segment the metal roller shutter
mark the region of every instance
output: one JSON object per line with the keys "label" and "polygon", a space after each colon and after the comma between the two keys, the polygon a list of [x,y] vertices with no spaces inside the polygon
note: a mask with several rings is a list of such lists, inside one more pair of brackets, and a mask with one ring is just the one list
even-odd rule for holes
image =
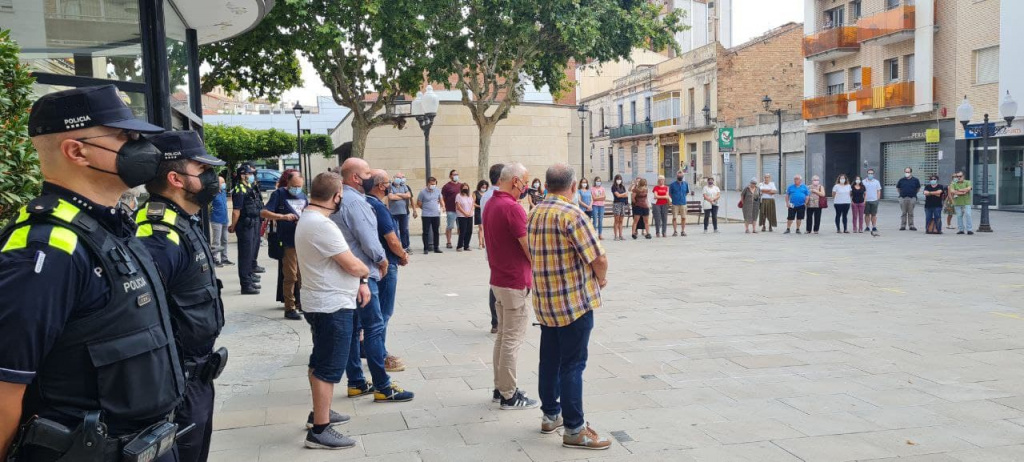
{"label": "metal roller shutter", "polygon": [[780,183],[784,187],[792,184],[792,180],[795,175],[805,176],[805,153],[799,153],[785,154],[784,162],[785,173],[784,171],[785,178]]}
{"label": "metal roller shutter", "polygon": [[779,155],[766,155],[762,157],[762,170],[759,176],[759,181],[763,181],[763,174],[770,174],[772,178],[772,181],[779,185],[780,184],[779,161]]}
{"label": "metal roller shutter", "polygon": [[746,186],[749,182],[751,178],[755,178],[759,176],[757,170],[757,159],[756,154],[741,154],[741,166],[739,182],[739,186]]}
{"label": "metal roller shutter", "polygon": [[921,141],[901,141],[901,142],[882,143],[883,163],[882,173],[883,191],[883,198],[896,200],[899,196],[896,186],[897,182],[904,176],[904,169],[909,166],[913,169],[914,176],[922,182],[922,189],[918,194],[918,198],[923,200],[923,186],[930,175],[937,174],[938,168],[938,144]]}

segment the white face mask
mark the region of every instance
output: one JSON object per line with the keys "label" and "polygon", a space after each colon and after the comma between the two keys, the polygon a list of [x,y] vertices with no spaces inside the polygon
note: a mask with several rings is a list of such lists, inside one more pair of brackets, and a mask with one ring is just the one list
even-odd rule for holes
{"label": "white face mask", "polygon": [[596,183],[595,181],[595,186],[598,187],[599,187],[603,184],[602,183],[601,181],[597,181]]}
{"label": "white face mask", "polygon": [[816,185],[817,185],[821,182],[818,180],[813,180],[813,184]]}
{"label": "white face mask", "polygon": [[910,178],[912,174],[908,172],[906,172],[905,175],[906,178]]}
{"label": "white face mask", "polygon": [[861,181],[861,179],[856,179],[855,182],[857,184],[861,184],[862,179]]}
{"label": "white face mask", "polygon": [[435,189],[435,185],[428,185],[428,187],[427,187],[429,191],[433,191]]}
{"label": "white face mask", "polygon": [[846,184],[847,180],[844,178],[842,178],[839,180],[841,184]]}
{"label": "white face mask", "polygon": [[622,184],[622,180],[620,178],[619,180],[615,180],[615,182],[617,185],[621,185]]}

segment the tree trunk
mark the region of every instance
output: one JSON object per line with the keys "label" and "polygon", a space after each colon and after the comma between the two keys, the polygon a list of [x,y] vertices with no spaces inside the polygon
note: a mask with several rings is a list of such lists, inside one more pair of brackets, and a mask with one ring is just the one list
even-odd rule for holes
{"label": "tree trunk", "polygon": [[360,158],[364,158],[364,152],[368,136],[371,129],[368,123],[360,118],[353,115],[352,128],[352,157]]}
{"label": "tree trunk", "polygon": [[478,125],[479,133],[478,171],[478,176],[484,179],[488,179],[488,175],[490,166],[490,156],[489,151],[492,136],[496,128],[497,123],[486,122]]}

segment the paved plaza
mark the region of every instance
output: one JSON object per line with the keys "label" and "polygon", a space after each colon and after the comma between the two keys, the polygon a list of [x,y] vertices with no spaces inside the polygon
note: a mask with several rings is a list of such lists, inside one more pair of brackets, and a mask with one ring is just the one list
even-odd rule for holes
{"label": "paved plaza", "polygon": [[[555,461],[584,459],[638,461],[829,461],[868,460],[951,461],[1024,461],[1024,214],[992,213],[994,234],[967,236],[898,232],[898,206],[884,203],[879,238],[864,234],[836,235],[832,226],[833,209],[825,210],[821,235],[743,234],[742,224],[723,224],[721,233],[704,235],[692,224],[686,237],[621,242],[603,241],[611,263],[603,308],[596,313],[584,388],[586,418],[597,431],[614,441],[609,451],[595,452],[562,448],[560,436],[539,434],[541,411],[501,411],[492,401],[491,336],[487,306],[488,272],[483,250],[469,253],[422,254],[418,236],[414,236],[412,262],[400,270],[398,301],[389,331],[388,350],[403,357],[409,369],[391,376],[417,397],[413,402],[377,404],[369,396],[350,400],[338,386],[333,408],[353,418],[338,430],[357,439],[357,447],[336,452],[304,449],[305,421],[311,407],[306,365],[311,343],[307,323],[285,320],[273,294],[276,264],[266,259],[263,296],[239,296],[234,266],[222,270],[228,323],[219,342],[231,350],[231,360],[219,384],[212,461]],[[520,355],[520,386],[535,398],[539,329],[532,326]],[[918,228],[924,230],[923,210],[918,207]]]}

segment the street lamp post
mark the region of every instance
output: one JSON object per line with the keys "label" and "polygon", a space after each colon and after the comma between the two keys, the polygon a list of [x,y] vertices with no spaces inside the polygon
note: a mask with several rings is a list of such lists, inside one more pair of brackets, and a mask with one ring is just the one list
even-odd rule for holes
{"label": "street lamp post", "polygon": [[767,112],[775,114],[777,119],[777,138],[779,159],[778,164],[778,177],[777,181],[780,181],[779,185],[783,184],[782,173],[783,154],[782,145],[782,109],[778,108],[774,110],[771,109],[772,99],[766,94],[762,101],[764,107]]}
{"label": "street lamp post", "polygon": [[417,92],[416,98],[412,101],[411,115],[415,117],[420,127],[424,133],[425,153],[425,181],[431,177],[430,150],[429,136],[439,105],[439,98],[430,85],[427,85],[425,93],[421,92]]}
{"label": "street lamp post", "polygon": [[586,176],[584,169],[585,161],[585,120],[587,119],[588,111],[588,107],[582,103],[578,107],[577,111],[581,124],[581,149],[580,153],[581,157],[581,165],[580,174],[582,178]]}
{"label": "street lamp post", "polygon": [[[989,187],[989,139],[990,135],[989,124],[989,114],[985,113],[983,117],[982,135],[984,154],[983,160],[982,183],[983,190],[980,196],[981,208],[981,221],[977,232],[992,232],[989,217],[990,200]],[[1007,127],[1011,126],[1016,114],[1018,107],[1008,91],[1000,107],[1000,114],[1007,123]],[[957,117],[964,129],[966,139],[968,125],[973,115],[973,108],[966,96],[957,110]]]}
{"label": "street lamp post", "polygon": [[303,160],[302,146],[301,129],[301,120],[303,108],[297,101],[293,108],[293,112],[296,119],[297,152],[300,163],[300,168],[302,171],[306,187],[310,187],[310,183],[308,159],[305,163]]}

